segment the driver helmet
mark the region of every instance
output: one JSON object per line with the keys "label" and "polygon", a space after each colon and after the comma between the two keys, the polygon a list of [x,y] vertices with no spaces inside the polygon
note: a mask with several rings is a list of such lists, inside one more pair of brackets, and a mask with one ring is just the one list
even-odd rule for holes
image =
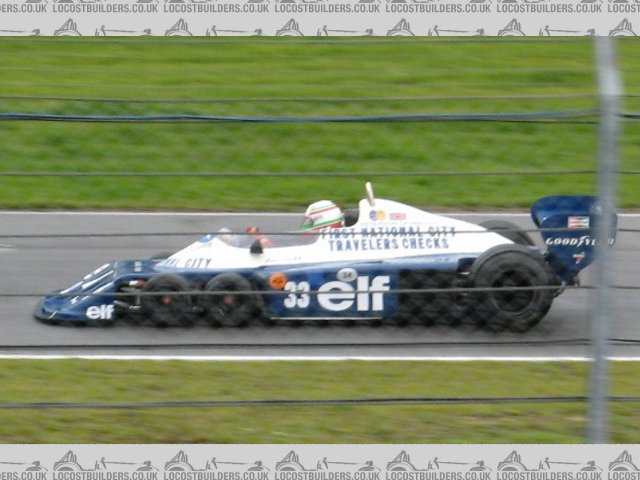
{"label": "driver helmet", "polygon": [[301,230],[306,231],[311,231],[326,228],[339,228],[343,226],[344,218],[343,212],[341,210],[334,202],[327,200],[321,200],[310,204],[305,213],[305,215]]}

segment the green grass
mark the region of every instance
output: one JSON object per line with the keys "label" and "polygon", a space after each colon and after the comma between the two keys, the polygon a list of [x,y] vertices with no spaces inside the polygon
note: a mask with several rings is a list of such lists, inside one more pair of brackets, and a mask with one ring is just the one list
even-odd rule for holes
{"label": "green grass", "polygon": [[[171,361],[101,362],[84,360],[22,361],[2,360],[0,371],[0,403],[47,402],[85,402],[110,403],[189,400],[244,400],[418,397],[433,397],[587,395],[588,365],[580,363],[522,363],[500,364],[489,362],[459,363],[425,362],[193,362]],[[580,443],[584,441],[588,418],[587,405],[582,403],[547,404],[449,405],[391,405],[150,408],[146,409],[0,409],[0,443],[475,443]],[[636,427],[640,418],[637,404],[611,404],[611,442],[639,443],[640,435]],[[617,363],[612,366],[612,395],[640,396],[637,363]]]}
{"label": "green grass", "polygon": [[[543,195],[562,193],[586,194],[595,192],[594,175],[395,177],[372,177],[366,173],[588,170],[596,168],[597,130],[595,125],[467,122],[348,124],[195,124],[7,122],[0,122],[0,172],[84,172],[239,173],[247,177],[0,178],[0,208],[148,208],[218,210],[298,210],[315,199],[328,196],[348,206],[363,196],[363,182],[373,178],[378,195],[422,206],[524,208]],[[185,41],[161,39],[111,42],[56,39],[20,40],[0,39],[2,51],[0,111],[94,115],[187,113],[217,115],[290,116],[344,116],[423,113],[524,112],[596,108],[592,44],[582,39],[559,42],[456,43],[435,41],[340,43],[311,40],[303,42],[205,39]],[[639,93],[640,59],[634,42],[619,43],[619,54],[628,94]],[[639,171],[640,143],[636,124],[627,125],[621,144],[622,169]],[[355,174],[355,178],[250,177],[255,172]],[[640,206],[633,174],[622,179],[621,204],[626,207]],[[640,111],[638,99],[627,99],[627,111]],[[59,99],[72,97],[94,100],[83,102]],[[99,100],[108,98],[124,100],[113,104]],[[391,97],[395,101],[361,101]],[[158,99],[175,100],[171,103],[151,102]],[[491,97],[472,100],[459,96]]]}

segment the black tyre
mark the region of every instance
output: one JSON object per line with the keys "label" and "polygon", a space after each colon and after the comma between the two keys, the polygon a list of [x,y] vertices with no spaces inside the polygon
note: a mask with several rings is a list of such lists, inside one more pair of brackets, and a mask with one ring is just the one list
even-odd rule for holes
{"label": "black tyre", "polygon": [[536,246],[528,233],[518,226],[510,222],[501,220],[490,220],[480,223],[480,226],[488,230],[499,234],[517,244],[528,246]]}
{"label": "black tyre", "polygon": [[[549,289],[533,289],[527,289],[474,292],[472,298],[474,309],[474,321],[480,326],[496,331],[508,328],[513,331],[524,332],[539,322],[549,310],[553,299],[553,291]],[[494,247],[481,255],[472,265],[471,277],[476,288],[543,287],[551,285],[551,277],[548,268],[540,254],[522,245],[514,244]]]}
{"label": "black tyre", "polygon": [[[255,295],[245,293],[253,290],[249,281],[240,275],[233,273],[222,273],[211,279],[205,287],[205,295],[201,297],[200,305],[204,308],[207,322],[213,325],[219,325],[229,327],[241,327],[247,325],[252,319],[260,317],[259,301]],[[217,295],[213,292],[222,292]]]}
{"label": "black tyre", "polygon": [[[156,295],[141,295],[140,300],[142,323],[160,327],[171,326],[192,326],[196,321],[196,316],[194,312],[192,296],[183,294],[191,290],[191,286],[188,281],[178,275],[162,274],[153,277],[146,283],[142,290],[143,293],[167,292],[166,294]],[[171,294],[176,291],[176,295]]]}

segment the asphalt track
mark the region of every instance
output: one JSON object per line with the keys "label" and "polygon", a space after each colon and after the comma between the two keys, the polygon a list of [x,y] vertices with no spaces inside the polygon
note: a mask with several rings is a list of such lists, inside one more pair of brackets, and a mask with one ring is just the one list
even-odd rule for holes
{"label": "asphalt track", "polygon": [[[253,358],[279,357],[292,358],[483,358],[583,358],[589,355],[588,338],[594,299],[593,289],[569,290],[556,299],[550,312],[540,324],[525,334],[485,332],[469,324],[458,327],[409,325],[405,327],[352,325],[252,326],[241,329],[215,329],[203,325],[187,329],[138,327],[120,323],[108,328],[90,327],[49,326],[35,320],[31,314],[39,296],[53,289],[66,287],[104,263],[117,259],[148,258],[159,251],[174,251],[197,239],[202,233],[215,231],[224,226],[240,231],[249,225],[259,225],[263,231],[282,231],[297,228],[299,217],[292,215],[262,214],[211,214],[84,212],[0,212],[0,318],[1,326],[0,355],[16,356],[21,355],[166,356]],[[611,343],[609,354],[617,358],[640,357],[640,289],[614,289],[610,331]],[[622,286],[640,286],[638,271],[640,263],[639,233],[621,232],[613,254],[614,284]],[[469,214],[450,214],[475,223],[497,217],[528,228],[534,227],[526,214]],[[622,214],[619,219],[619,229],[640,229],[640,214]],[[582,285],[593,286],[594,269],[593,265],[582,273]]]}

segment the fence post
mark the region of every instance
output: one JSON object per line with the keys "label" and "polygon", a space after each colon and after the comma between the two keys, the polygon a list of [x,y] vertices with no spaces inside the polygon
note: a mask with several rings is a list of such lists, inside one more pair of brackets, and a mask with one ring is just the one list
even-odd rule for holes
{"label": "fence post", "polygon": [[596,286],[594,311],[592,316],[591,331],[592,362],[590,383],[589,426],[589,442],[595,444],[606,443],[608,439],[608,413],[607,409],[608,379],[607,351],[611,310],[611,279],[612,275],[611,254],[608,244],[614,233],[613,219],[607,213],[615,209],[616,200],[617,168],[617,139],[619,131],[619,97],[621,93],[621,87],[614,46],[614,40],[609,37],[598,37],[595,41],[595,57],[598,81],[599,109],[598,168],[597,187],[600,204],[604,213],[596,227],[596,251],[597,261],[595,265]]}

